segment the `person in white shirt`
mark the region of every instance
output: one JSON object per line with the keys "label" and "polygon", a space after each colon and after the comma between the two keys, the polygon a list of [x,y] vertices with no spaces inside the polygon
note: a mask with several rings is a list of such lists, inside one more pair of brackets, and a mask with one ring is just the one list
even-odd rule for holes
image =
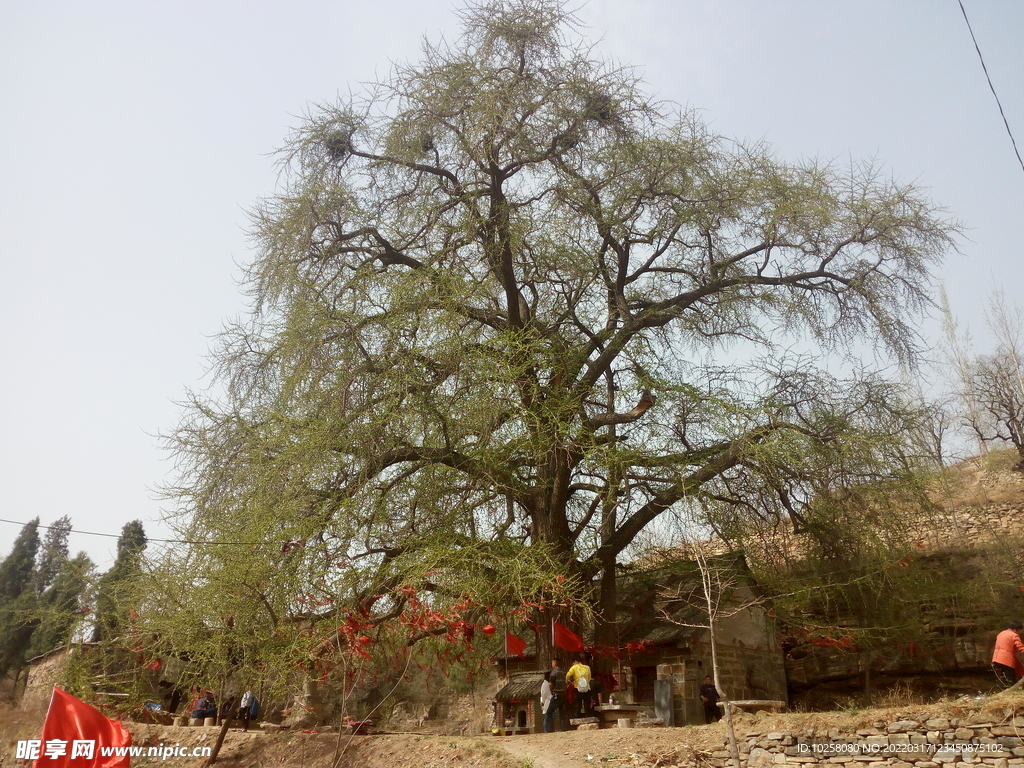
{"label": "person in white shirt", "polygon": [[548,717],[548,711],[552,704],[553,693],[550,680],[551,672],[549,670],[544,672],[544,678],[541,684],[540,694],[541,710],[544,715],[544,733],[553,732],[553,718]]}

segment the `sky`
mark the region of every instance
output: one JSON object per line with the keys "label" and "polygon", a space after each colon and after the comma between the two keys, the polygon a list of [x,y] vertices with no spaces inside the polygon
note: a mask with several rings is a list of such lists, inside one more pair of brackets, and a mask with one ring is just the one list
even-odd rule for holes
{"label": "sky", "polygon": [[[0,420],[0,519],[49,523],[67,513],[77,529],[116,535],[127,521],[141,519],[152,537],[166,536],[157,489],[173,478],[173,466],[158,437],[176,425],[185,391],[207,385],[207,350],[222,325],[247,310],[238,278],[251,255],[246,210],[277,187],[274,153],[308,108],[387,74],[393,62],[417,61],[421,39],[459,36],[452,2],[179,0],[165,3],[6,0],[0,8]],[[736,139],[770,142],[781,159],[815,157],[842,164],[873,158],[898,180],[921,185],[966,227],[966,236],[936,276],[947,288],[953,310],[984,350],[983,302],[994,287],[1015,302],[1024,288],[1024,178],[956,0],[630,0],[589,0],[577,13],[602,55],[636,66],[656,97],[699,110],[714,131]],[[1024,150],[1024,3],[1008,0],[963,0],[1012,130]],[[112,561],[116,539],[72,534],[72,550],[84,549],[105,570]],[[0,522],[0,556],[8,552],[20,526]],[[921,326],[928,343],[939,343],[939,327],[933,318]]]}

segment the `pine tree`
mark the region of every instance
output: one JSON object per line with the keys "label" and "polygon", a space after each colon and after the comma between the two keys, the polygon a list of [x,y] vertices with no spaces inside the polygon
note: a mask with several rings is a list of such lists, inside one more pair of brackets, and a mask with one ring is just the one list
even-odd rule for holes
{"label": "pine tree", "polygon": [[72,559],[65,558],[52,580],[52,585],[39,597],[39,625],[33,634],[27,658],[48,652],[70,640],[82,615],[82,599],[90,585],[90,578],[94,564],[83,551]]}
{"label": "pine tree", "polygon": [[110,640],[120,635],[126,622],[127,612],[125,605],[127,592],[133,581],[140,573],[141,556],[147,545],[147,539],[141,522],[137,520],[128,523],[123,527],[117,546],[117,556],[111,569],[100,578],[98,586],[94,640]]}
{"label": "pine tree", "polygon": [[39,518],[37,517],[24,526],[18,536],[9,555],[0,562],[0,608],[18,597],[32,581],[35,560],[39,547],[39,538],[38,534]]}
{"label": "pine tree", "polygon": [[16,681],[25,663],[25,657],[36,623],[35,602],[36,594],[31,588],[35,574],[35,560],[39,547],[38,527],[40,522],[38,516],[24,526],[15,541],[10,554],[0,562],[0,676],[11,674]]}
{"label": "pine tree", "polygon": [[58,573],[68,559],[69,552],[68,545],[68,538],[71,528],[71,519],[65,515],[56,521],[49,527],[38,554],[34,580],[37,592],[42,593],[50,587]]}

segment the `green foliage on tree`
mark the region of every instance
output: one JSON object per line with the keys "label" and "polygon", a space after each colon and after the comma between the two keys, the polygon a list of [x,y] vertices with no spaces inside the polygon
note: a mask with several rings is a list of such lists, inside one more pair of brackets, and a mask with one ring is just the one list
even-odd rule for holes
{"label": "green foliage on tree", "polygon": [[136,591],[141,571],[142,556],[148,542],[141,521],[135,520],[124,525],[117,543],[117,553],[113,567],[98,579],[93,640],[99,641],[113,640],[127,630],[131,611],[132,595]]}
{"label": "green foliage on tree", "polygon": [[37,592],[42,593],[52,585],[57,575],[68,558],[68,538],[72,525],[69,517],[65,515],[49,526],[40,548],[35,569],[34,585]]}
{"label": "green foliage on tree", "polygon": [[10,553],[0,561],[0,605],[6,604],[17,598],[31,586],[35,564],[35,560],[39,547],[39,538],[38,533],[39,519],[38,516],[24,526],[15,540]]}
{"label": "green foliage on tree", "polygon": [[38,527],[40,522],[38,516],[24,526],[15,540],[11,551],[0,563],[0,675],[12,675],[16,681],[25,663],[25,655],[37,622],[36,609],[36,594],[32,587],[35,573],[35,560],[39,547]]}
{"label": "green foliage on tree", "polygon": [[[597,615],[614,613],[616,564],[642,534],[669,512],[697,516],[695,502],[712,498],[750,515],[800,520],[817,491],[907,475],[906,413],[896,388],[862,365],[842,379],[825,371],[822,356],[872,348],[908,362],[915,356],[915,314],[928,303],[929,271],[952,242],[957,227],[917,188],[890,180],[872,164],[780,161],[764,144],[743,144],[714,134],[694,113],[652,100],[633,71],[603,59],[577,36],[578,21],[558,2],[492,0],[465,8],[463,36],[451,44],[426,45],[420,63],[396,66],[390,77],[361,95],[313,108],[282,151],[283,191],[258,205],[253,217],[257,253],[247,275],[253,314],[224,333],[214,353],[218,384],[208,396],[194,395],[170,441],[179,460],[178,528],[195,546],[169,554],[161,604],[187,607],[193,594],[218,592],[221,601],[189,610],[190,635],[222,632],[219,605],[248,603],[246,624],[224,644],[264,641],[304,616],[296,601],[309,587],[355,616],[367,605],[373,620],[404,615],[400,586],[410,586],[446,611],[465,591],[564,611],[571,600],[542,602],[555,574],[580,587],[599,577]],[[598,642],[615,636],[608,622],[598,621]],[[786,352],[795,344],[814,351],[803,356]]]}
{"label": "green foliage on tree", "polygon": [[83,551],[73,558],[65,558],[56,572],[48,589],[38,597],[38,607],[39,623],[32,635],[27,657],[31,658],[69,643],[82,622],[85,598],[91,590],[94,565],[91,560]]}
{"label": "green foliage on tree", "polygon": [[83,599],[89,588],[92,563],[83,552],[73,559],[68,558],[67,540],[71,527],[71,520],[65,515],[48,528],[42,543],[38,536],[39,518],[34,519],[24,527],[15,542],[10,554],[0,562],[0,674],[7,674],[17,681],[30,659],[70,641],[83,619]]}

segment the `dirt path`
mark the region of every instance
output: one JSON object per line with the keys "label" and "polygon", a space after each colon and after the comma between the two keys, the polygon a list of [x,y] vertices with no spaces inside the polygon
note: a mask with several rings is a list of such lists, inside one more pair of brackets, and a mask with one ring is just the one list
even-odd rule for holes
{"label": "dirt path", "polygon": [[494,739],[521,765],[533,768],[580,768],[584,766],[607,766],[611,768],[622,766],[660,765],[665,766],[689,763],[695,751],[703,751],[721,744],[724,736],[720,726],[698,726],[696,727],[644,729],[611,729],[596,731],[580,731],[551,734],[527,735]]}

